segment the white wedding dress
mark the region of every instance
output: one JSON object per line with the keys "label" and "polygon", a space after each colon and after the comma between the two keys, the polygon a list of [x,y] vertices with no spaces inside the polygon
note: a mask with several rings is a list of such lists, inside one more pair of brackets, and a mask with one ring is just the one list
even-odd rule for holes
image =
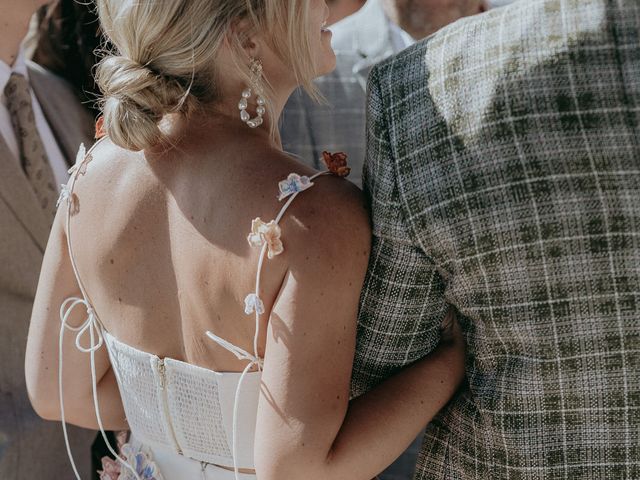
{"label": "white wedding dress", "polygon": [[[118,479],[165,480],[201,479],[208,480],[255,480],[255,474],[241,473],[241,470],[254,470],[254,449],[255,427],[260,389],[262,360],[256,355],[259,318],[264,313],[264,305],[259,297],[261,272],[264,260],[282,252],[279,223],[290,204],[299,193],[313,185],[313,179],[328,172],[320,173],[310,178],[293,174],[279,184],[280,200],[288,199],[276,219],[268,223],[255,219],[249,237],[250,244],[261,249],[255,291],[245,299],[245,313],[255,316],[254,354],[249,353],[208,332],[201,333],[247,362],[244,372],[218,372],[169,358],[162,359],[155,355],[131,347],[107,332],[91,304],[86,290],[78,274],[71,247],[72,228],[71,219],[74,200],[74,188],[79,172],[84,172],[91,159],[91,150],[86,154],[82,146],[76,164],[72,169],[69,184],[63,188],[60,202],[67,205],[67,234],[70,258],[83,298],[69,298],[61,307],[59,384],[63,427],[66,438],[62,397],[62,338],[67,329],[76,333],[76,347],[89,354],[94,377],[94,404],[97,421],[104,436],[95,386],[94,352],[105,344],[117,380],[131,434],[129,442],[119,453],[108,445],[121,464]],[[87,308],[87,319],[78,327],[72,327],[66,322],[75,307]],[[75,471],[74,460],[67,443],[69,456]]]}

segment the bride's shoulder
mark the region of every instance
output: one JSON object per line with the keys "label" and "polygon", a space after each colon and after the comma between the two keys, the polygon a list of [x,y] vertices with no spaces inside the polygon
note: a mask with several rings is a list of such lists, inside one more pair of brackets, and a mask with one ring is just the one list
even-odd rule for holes
{"label": "bride's shoulder", "polygon": [[[131,164],[133,160],[141,156],[141,152],[135,152],[124,149],[114,144],[109,137],[106,136],[99,139],[97,142],[90,146],[81,145],[77,155],[75,168],[84,165],[92,172],[99,171],[100,179],[108,171],[115,173],[121,171],[122,165]],[[96,176],[92,173],[91,177]]]}
{"label": "bride's shoulder", "polygon": [[330,173],[314,177],[315,171],[307,167],[286,176],[283,180],[295,183],[298,175],[309,178],[312,185],[304,189],[294,200],[281,222],[282,234],[290,248],[289,257],[302,257],[307,264],[311,253],[316,253],[318,258],[326,259],[330,258],[350,264],[354,262],[361,263],[368,258],[370,248],[371,234],[369,211],[362,191],[348,180]]}

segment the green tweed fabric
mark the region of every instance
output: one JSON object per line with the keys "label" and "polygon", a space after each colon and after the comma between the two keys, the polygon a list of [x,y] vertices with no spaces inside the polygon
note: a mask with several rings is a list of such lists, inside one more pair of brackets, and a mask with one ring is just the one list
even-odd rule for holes
{"label": "green tweed fabric", "polygon": [[370,267],[362,297],[352,394],[359,395],[399,369],[429,353],[438,344],[440,324],[448,308],[456,308],[467,340],[467,384],[427,429],[415,479],[640,479],[640,2],[636,0],[522,0],[507,7],[458,22],[374,68],[369,80],[368,147],[363,184],[372,207],[374,238]]}

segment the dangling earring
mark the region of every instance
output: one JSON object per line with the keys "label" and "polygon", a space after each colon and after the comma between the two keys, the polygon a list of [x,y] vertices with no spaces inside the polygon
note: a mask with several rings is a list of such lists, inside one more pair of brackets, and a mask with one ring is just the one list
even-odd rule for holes
{"label": "dangling earring", "polygon": [[[252,57],[250,66],[251,76],[250,86],[242,92],[242,97],[238,105],[241,120],[247,124],[251,128],[256,128],[263,124],[263,117],[266,112],[266,102],[263,96],[263,92],[261,84],[262,74],[262,64],[260,60],[254,59]],[[252,97],[254,90],[257,96],[256,99],[257,106],[256,111],[257,116],[252,119],[250,114],[247,111],[248,103],[248,99]]]}

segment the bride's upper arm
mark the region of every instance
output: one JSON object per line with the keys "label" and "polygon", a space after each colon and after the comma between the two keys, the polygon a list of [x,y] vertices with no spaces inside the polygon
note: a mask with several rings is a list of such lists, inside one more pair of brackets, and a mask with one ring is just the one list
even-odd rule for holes
{"label": "bride's upper arm", "polygon": [[297,198],[283,223],[282,236],[287,257],[288,270],[270,316],[256,442],[256,466],[264,474],[278,462],[296,462],[323,461],[342,423],[348,406],[349,386],[354,353],[359,298],[368,262],[371,236],[368,215],[361,192],[344,180],[321,178],[313,188],[304,192],[305,198]]}
{"label": "bride's upper arm", "polygon": [[[58,398],[58,345],[61,325],[60,310],[62,304],[68,297],[82,297],[70,261],[64,224],[65,216],[62,208],[57,214],[47,246],[40,275],[31,318],[25,358],[25,372],[27,388],[32,405],[38,414],[47,419],[56,420],[60,418],[60,408]],[[63,346],[63,384],[65,396],[65,409],[69,412],[80,411],[91,406],[91,374],[89,364],[89,355],[78,350],[75,344],[75,336],[77,332],[66,331]],[[102,378],[110,367],[105,347],[96,351],[96,368],[98,379]],[[69,317],[68,324],[75,326],[80,325],[86,318],[86,311],[80,304]],[[85,347],[89,339],[87,335],[82,340]],[[72,415],[68,414],[71,423],[75,423]]]}

